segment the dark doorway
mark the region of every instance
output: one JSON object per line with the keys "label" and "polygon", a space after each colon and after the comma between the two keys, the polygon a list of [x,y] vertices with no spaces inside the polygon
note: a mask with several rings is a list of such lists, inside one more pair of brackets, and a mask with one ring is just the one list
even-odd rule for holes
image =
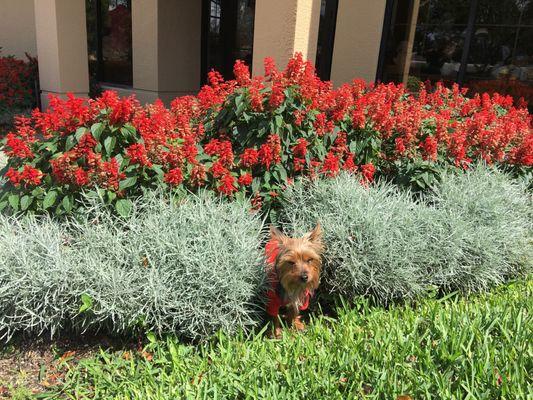
{"label": "dark doorway", "polygon": [[132,33],[131,0],[86,0],[86,8],[89,70],[91,81],[116,85],[132,86]]}
{"label": "dark doorway", "polygon": [[237,59],[243,60],[250,68],[252,64],[255,0],[203,0],[202,23],[202,83],[206,83],[207,73],[213,69],[219,72],[227,79],[231,79],[233,75],[233,65]]}
{"label": "dark doorway", "polygon": [[315,63],[317,74],[322,80],[330,80],[332,60],[337,16],[338,0],[321,0],[321,6],[318,39],[316,61]]}

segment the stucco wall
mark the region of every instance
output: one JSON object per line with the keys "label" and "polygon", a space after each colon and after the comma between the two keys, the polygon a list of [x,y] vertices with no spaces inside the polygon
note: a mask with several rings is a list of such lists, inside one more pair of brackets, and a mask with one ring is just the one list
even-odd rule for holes
{"label": "stucco wall", "polygon": [[382,32],[386,0],[339,0],[331,74],[331,79],[336,86],[350,81],[354,78],[362,78],[368,81],[375,81]]}
{"label": "stucco wall", "polygon": [[194,93],[199,89],[200,83],[201,59],[201,2],[186,0],[133,0],[132,5],[133,74],[133,88],[120,91],[124,94],[134,91],[141,102],[152,102],[159,97],[167,103],[174,98],[181,95]]}
{"label": "stucco wall", "polygon": [[0,45],[3,55],[13,55],[19,58],[25,59],[25,51],[34,56],[37,54],[36,44],[34,4],[34,0],[0,0]]}
{"label": "stucco wall", "polygon": [[303,52],[304,59],[315,60],[320,16],[320,0],[256,0],[254,31],[253,65],[252,72],[256,75],[263,74],[263,58],[268,57],[273,57],[279,68],[284,68],[291,56],[296,52]]}

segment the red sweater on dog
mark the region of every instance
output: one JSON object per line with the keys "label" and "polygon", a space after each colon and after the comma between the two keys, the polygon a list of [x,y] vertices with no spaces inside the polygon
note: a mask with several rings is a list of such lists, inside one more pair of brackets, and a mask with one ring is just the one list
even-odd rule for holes
{"label": "red sweater on dog", "polygon": [[[275,272],[275,265],[276,259],[279,253],[279,246],[278,241],[272,239],[265,245],[266,260],[272,267],[273,272],[269,278],[272,286],[267,292],[267,296],[268,300],[266,310],[269,315],[273,317],[278,317],[280,308],[287,305],[289,303],[283,300],[278,291],[279,280]],[[308,307],[311,294],[307,289],[305,292],[305,298],[302,305],[299,307],[300,311],[306,310]]]}

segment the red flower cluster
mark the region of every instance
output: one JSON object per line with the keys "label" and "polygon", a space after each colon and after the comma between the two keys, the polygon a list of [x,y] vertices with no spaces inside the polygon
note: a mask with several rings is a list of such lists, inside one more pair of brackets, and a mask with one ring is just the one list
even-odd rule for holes
{"label": "red flower cluster", "polygon": [[[216,71],[209,72],[209,84],[204,86],[197,95],[176,98],[168,109],[159,101],[143,107],[133,98],[120,98],[115,92],[106,92],[99,98],[88,101],[71,96],[64,100],[52,97],[48,111],[35,111],[31,118],[18,118],[14,130],[7,135],[4,150],[10,158],[6,175],[12,185],[5,185],[0,205],[11,192],[41,196],[31,204],[41,204],[47,192],[59,186],[61,194],[73,196],[96,187],[105,189],[110,200],[138,196],[140,187],[155,187],[161,184],[172,188],[183,186],[191,190],[202,186],[227,196],[240,192],[252,195],[254,207],[270,207],[297,175],[333,177],[343,170],[359,174],[363,182],[371,182],[377,174],[396,174],[400,165],[433,164],[445,167],[466,167],[474,160],[527,168],[533,166],[533,139],[530,116],[526,108],[515,106],[511,97],[484,94],[468,97],[456,86],[449,88],[439,85],[434,88],[423,88],[414,96],[401,85],[385,84],[370,86],[357,79],[336,89],[315,75],[312,65],[296,55],[283,71],[278,71],[271,59],[265,60],[265,76],[252,78],[246,65],[240,61],[235,64],[235,80],[226,81]],[[44,190],[31,192],[38,185]]]}
{"label": "red flower cluster", "polygon": [[20,109],[33,108],[35,101],[34,85],[37,74],[37,60],[26,53],[27,61],[19,60],[11,56],[5,57],[0,56],[0,109],[9,108],[16,108]]}

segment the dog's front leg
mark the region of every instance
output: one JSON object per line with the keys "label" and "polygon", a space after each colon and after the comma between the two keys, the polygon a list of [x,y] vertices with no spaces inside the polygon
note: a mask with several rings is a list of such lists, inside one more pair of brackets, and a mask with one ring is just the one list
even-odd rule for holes
{"label": "dog's front leg", "polygon": [[288,307],[287,317],[287,321],[289,325],[294,325],[295,329],[299,331],[304,330],[305,326],[303,322],[301,321],[301,317],[299,314],[299,310],[298,306],[294,305],[292,305]]}
{"label": "dog's front leg", "polygon": [[282,334],[282,329],[281,324],[280,315],[277,316],[272,318],[273,328],[272,332],[271,333],[271,337],[278,338],[280,338]]}

